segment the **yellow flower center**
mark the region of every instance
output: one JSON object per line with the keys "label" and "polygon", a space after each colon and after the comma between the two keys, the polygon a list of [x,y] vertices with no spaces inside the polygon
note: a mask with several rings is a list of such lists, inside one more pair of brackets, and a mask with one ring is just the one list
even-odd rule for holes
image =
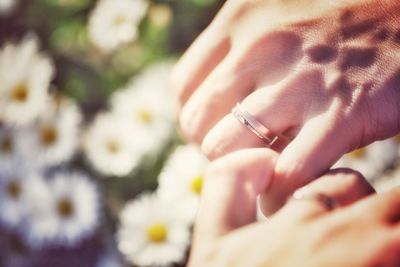
{"label": "yellow flower center", "polygon": [[74,211],[74,207],[73,204],[70,199],[66,198],[62,198],[58,203],[57,207],[57,211],[60,216],[64,218],[66,218],[71,217]]}
{"label": "yellow flower center", "polygon": [[150,112],[146,110],[142,110],[140,111],[139,111],[138,115],[139,119],[142,123],[147,124],[151,123],[153,119],[153,117],[151,113],[152,112]]}
{"label": "yellow flower center", "polygon": [[119,26],[126,23],[127,22],[127,18],[125,16],[121,15],[120,15],[116,17],[115,16],[114,22],[113,20],[115,26]]}
{"label": "yellow flower center", "polygon": [[11,153],[13,149],[13,144],[12,140],[10,136],[5,136],[0,142],[0,150],[5,153]]}
{"label": "yellow flower center", "polygon": [[25,102],[27,99],[29,95],[29,92],[27,87],[26,84],[22,83],[18,85],[11,91],[11,99],[17,102]]}
{"label": "yellow flower center", "polygon": [[112,154],[115,154],[119,152],[120,148],[118,143],[113,140],[111,140],[107,143],[107,147],[108,151]]}
{"label": "yellow flower center", "polygon": [[11,181],[8,185],[7,188],[7,192],[10,197],[14,199],[18,199],[20,195],[22,190],[20,185],[19,183],[15,181]]}
{"label": "yellow flower center", "polygon": [[55,105],[57,112],[59,112],[65,100],[62,94],[60,93],[54,93],[52,96],[52,100]]}
{"label": "yellow flower center", "polygon": [[191,188],[192,192],[196,193],[196,194],[200,195],[202,190],[203,184],[203,180],[204,180],[203,176],[199,175],[192,179],[191,184]]}
{"label": "yellow flower center", "polygon": [[348,155],[352,158],[361,158],[365,156],[366,154],[366,148],[361,148],[356,150],[355,150],[349,153]]}
{"label": "yellow flower center", "polygon": [[43,145],[48,146],[49,146],[55,143],[58,137],[57,129],[55,127],[51,126],[46,126],[41,129],[40,136],[40,140]]}
{"label": "yellow flower center", "polygon": [[167,236],[168,234],[166,225],[162,223],[156,223],[147,228],[147,236],[149,241],[153,243],[160,243],[164,242],[167,238]]}

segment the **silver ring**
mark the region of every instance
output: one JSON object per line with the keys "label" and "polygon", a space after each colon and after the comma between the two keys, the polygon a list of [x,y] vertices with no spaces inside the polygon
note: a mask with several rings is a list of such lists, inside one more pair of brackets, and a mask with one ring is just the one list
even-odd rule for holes
{"label": "silver ring", "polygon": [[243,109],[239,103],[237,103],[235,107],[232,109],[232,113],[236,119],[240,122],[256,135],[270,146],[271,146],[278,140],[279,136],[274,134],[274,133],[269,130],[262,124],[252,115]]}
{"label": "silver ring", "polygon": [[331,197],[325,194],[321,193],[315,193],[305,189],[306,188],[301,188],[303,189],[298,190],[293,194],[291,198],[294,200],[308,200],[315,201],[321,204],[325,209],[329,211],[335,209],[338,205],[338,203]]}

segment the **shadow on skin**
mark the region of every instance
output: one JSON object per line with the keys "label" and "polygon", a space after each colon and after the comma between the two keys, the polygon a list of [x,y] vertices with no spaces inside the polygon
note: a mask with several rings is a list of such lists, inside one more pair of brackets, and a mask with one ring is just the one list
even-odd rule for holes
{"label": "shadow on skin", "polygon": [[322,44],[320,45],[316,45],[307,49],[305,52],[312,62],[321,64],[325,64],[329,63],[333,61],[337,58],[338,52],[336,47],[329,46],[329,45]]}
{"label": "shadow on skin", "polygon": [[280,31],[274,32],[268,34],[255,43],[248,51],[245,60],[238,65],[238,73],[243,72],[243,66],[248,66],[249,70],[244,70],[250,72],[255,68],[263,73],[263,83],[266,85],[270,85],[280,81],[289,75],[293,71],[294,67],[303,57],[303,49],[302,51],[303,39],[297,34],[290,31]]}

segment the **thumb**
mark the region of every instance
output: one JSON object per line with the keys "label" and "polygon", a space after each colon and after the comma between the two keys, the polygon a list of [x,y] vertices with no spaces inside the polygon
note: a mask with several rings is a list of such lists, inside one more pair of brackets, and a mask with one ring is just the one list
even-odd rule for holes
{"label": "thumb", "polygon": [[203,190],[202,197],[195,228],[195,235],[203,240],[211,241],[235,229],[254,222],[256,218],[256,205],[258,195],[266,189],[272,176],[275,160],[277,156],[276,152],[265,148],[257,148],[238,151],[221,158],[211,164],[209,171],[207,173]]}

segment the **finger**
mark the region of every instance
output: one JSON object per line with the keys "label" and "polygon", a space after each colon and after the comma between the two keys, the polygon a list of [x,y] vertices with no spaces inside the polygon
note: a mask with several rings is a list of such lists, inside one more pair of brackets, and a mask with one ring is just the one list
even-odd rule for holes
{"label": "finger", "polygon": [[[330,208],[336,208],[349,205],[375,192],[373,188],[360,173],[347,169],[338,169],[327,172],[327,174],[304,187],[299,189],[295,193],[295,195],[301,195],[301,198],[291,198],[286,207],[285,208],[286,212],[294,213],[301,218],[305,219],[314,217],[328,212]],[[318,198],[317,196],[323,196],[325,199]]]}
{"label": "finger", "polygon": [[370,266],[381,266],[396,267],[400,266],[400,229],[389,229],[386,236],[384,241],[385,244],[380,252],[379,255],[384,255],[384,257],[380,256],[382,257],[377,258],[377,262]]}
{"label": "finger", "polygon": [[[201,147],[203,153],[211,160],[213,160],[237,150],[248,148],[265,147],[269,146],[269,142],[265,141],[259,137],[245,124],[240,122],[231,112],[223,118],[208,132],[203,141]],[[273,136],[278,135],[279,137],[277,141],[273,143],[272,149],[279,152],[290,142],[290,136],[284,136],[282,133],[288,134],[288,129],[295,126],[299,120],[298,112],[291,112],[283,107],[268,103],[260,103],[260,101],[244,101],[241,108],[250,114],[255,114],[254,119],[261,123]],[[253,93],[250,97],[256,100],[258,96],[264,93],[260,90]],[[279,118],[271,116],[267,116],[267,114],[280,114]],[[282,109],[282,112],[277,111]]]}
{"label": "finger", "polygon": [[230,38],[233,32],[238,31],[233,28],[239,23],[242,18],[247,16],[250,10],[258,8],[259,4],[253,1],[249,1],[232,0],[226,2],[218,13],[216,17],[203,33],[198,37],[181,59],[179,63],[176,65],[172,80],[181,106],[185,103],[197,88],[211,72],[225,57],[231,49],[231,42]]}
{"label": "finger", "polygon": [[247,75],[242,75],[235,72],[233,68],[236,64],[233,56],[227,56],[210,74],[193,94],[181,110],[180,121],[180,126],[185,137],[194,142],[200,144],[206,134],[212,126],[226,114],[230,112],[233,106],[239,101],[253,91],[254,87],[252,79]]}
{"label": "finger", "polygon": [[274,162],[276,158],[276,153],[268,149],[249,149],[236,152],[229,155],[214,162],[207,173],[201,203],[196,222],[196,234],[203,240],[208,240],[216,238],[232,230],[256,221],[256,206],[257,196],[268,186],[273,170]]}
{"label": "finger", "polygon": [[[304,119],[305,114],[308,110],[311,102],[321,90],[323,81],[322,74],[318,71],[309,71],[298,75],[294,74],[293,78],[289,79],[285,82],[259,89],[244,99],[241,106],[258,121],[273,133],[280,136],[279,141],[272,148],[277,151],[281,151],[289,142],[291,138],[295,136]],[[202,150],[210,159],[214,159],[224,155],[230,152],[245,148],[266,146],[265,142],[258,137],[245,126],[236,119],[232,114],[228,114],[214,127],[210,131],[206,136],[202,145]]]}
{"label": "finger", "polygon": [[[227,154],[238,150],[247,148],[268,147],[270,144],[261,139],[248,128],[237,120],[232,114],[228,114],[214,127],[210,131],[203,140],[201,147],[202,152],[211,160],[214,160]],[[278,152],[282,151],[284,147],[286,147],[290,140],[290,137],[281,136],[270,148]],[[275,129],[278,133],[288,128],[284,121],[278,121],[278,124],[275,124],[274,127],[268,127],[272,134]],[[261,121],[270,121],[266,118]],[[263,123],[264,125],[268,125],[268,123]]]}
{"label": "finger", "polygon": [[219,64],[223,67],[218,66],[201,85],[191,97],[182,110],[181,122],[181,126],[191,140],[201,143],[206,133],[221,119],[230,112],[236,103],[240,102],[253,91],[258,84],[266,84],[271,85],[287,79],[301,61],[302,57],[302,51],[301,49],[302,41],[300,37],[290,32],[280,31],[273,32],[259,38],[256,42],[244,47],[234,47],[229,55]]}
{"label": "finger", "polygon": [[182,57],[175,67],[171,79],[176,92],[180,106],[182,107],[193,93],[204,80],[225,57],[229,52],[231,48],[230,29],[233,21],[238,19],[249,7],[249,3],[238,1],[227,1],[218,13],[216,17],[203,33],[199,36]]}
{"label": "finger", "polygon": [[171,81],[180,107],[186,102],[196,89],[209,74],[223,59],[228,53],[230,49],[230,41],[227,35],[223,31],[213,27],[211,27],[202,33],[182,57],[175,67],[171,77]]}
{"label": "finger", "polygon": [[362,216],[370,216],[389,225],[389,226],[396,225],[398,228],[400,225],[400,188],[396,188],[391,191],[374,196],[354,205],[354,212]]}
{"label": "finger", "polygon": [[271,214],[281,207],[289,196],[297,189],[305,185],[323,173],[339,159],[348,149],[348,139],[351,135],[348,128],[339,121],[329,114],[323,114],[312,119],[306,123],[296,137],[284,150],[279,158],[276,166],[273,180],[270,186],[266,192],[262,194],[262,208],[265,214]]}

